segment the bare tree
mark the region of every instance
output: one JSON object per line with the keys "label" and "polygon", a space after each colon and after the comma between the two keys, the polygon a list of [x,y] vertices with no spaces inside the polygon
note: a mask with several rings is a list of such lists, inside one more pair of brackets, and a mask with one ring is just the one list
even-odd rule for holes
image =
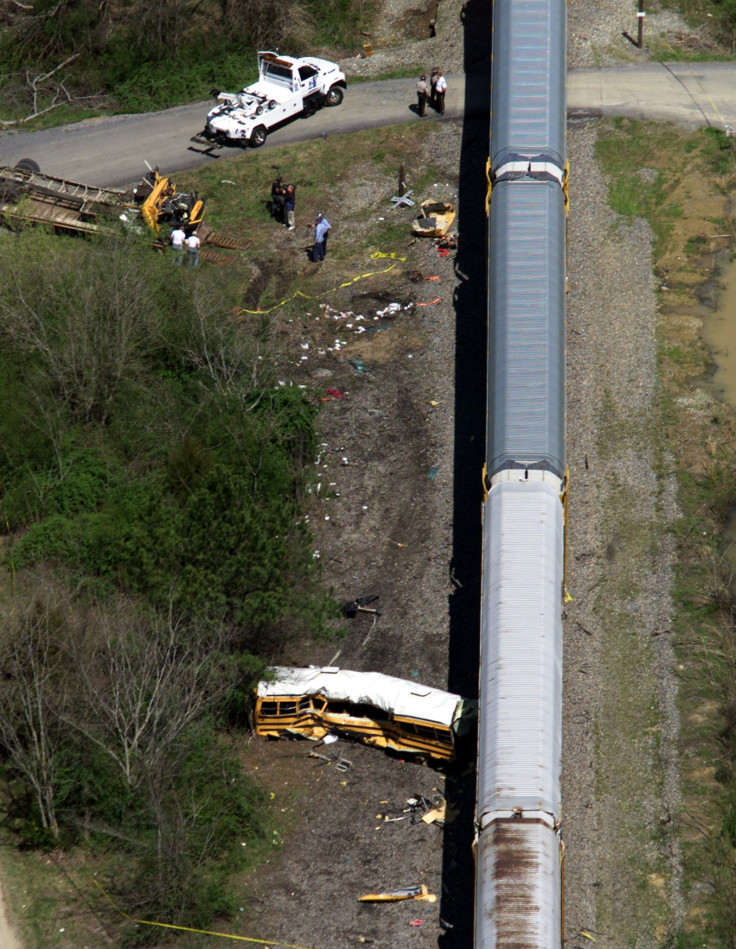
{"label": "bare tree", "polygon": [[121,237],[99,247],[96,252],[60,261],[51,252],[48,257],[18,254],[9,259],[6,271],[6,291],[0,299],[0,328],[9,346],[38,356],[56,397],[64,401],[78,420],[106,422],[121,383],[136,362],[141,344],[148,334],[151,320],[150,289],[139,265],[137,256]]}
{"label": "bare tree", "polygon": [[79,678],[75,699],[63,714],[64,720],[112,758],[129,788],[138,788],[143,781],[169,768],[172,753],[186,730],[215,706],[232,684],[207,637],[194,634],[169,618],[166,624],[142,620],[132,602],[120,600],[113,615],[95,614],[95,623],[72,645],[72,659]]}
{"label": "bare tree", "polygon": [[[34,73],[28,69],[16,76],[16,98],[28,103],[28,113],[17,119],[0,119],[0,126],[7,128],[25,124],[64,105],[103,100],[105,96],[100,92],[88,95],[75,94],[69,87],[67,77],[58,74],[77,59],[79,54],[75,53],[51,69]],[[5,77],[6,84],[11,77]]]}
{"label": "bare tree", "polygon": [[55,623],[51,621],[52,608],[43,595],[38,595],[27,605],[5,619],[0,648],[0,741],[6,750],[10,765],[32,788],[43,828],[57,838],[59,830],[55,806],[55,793],[58,776],[59,739],[58,720],[55,708],[63,685],[59,676],[60,658],[56,642]]}

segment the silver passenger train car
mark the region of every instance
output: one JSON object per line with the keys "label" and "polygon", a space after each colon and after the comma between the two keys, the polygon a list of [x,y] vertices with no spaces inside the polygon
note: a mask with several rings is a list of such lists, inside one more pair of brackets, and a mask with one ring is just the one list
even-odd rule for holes
{"label": "silver passenger train car", "polygon": [[494,0],[490,164],[492,186],[488,230],[488,396],[483,543],[476,847],[475,949],[555,949],[562,944],[562,850],[560,834],[560,781],[562,662],[562,606],[566,473],[565,429],[566,7],[564,0]]}

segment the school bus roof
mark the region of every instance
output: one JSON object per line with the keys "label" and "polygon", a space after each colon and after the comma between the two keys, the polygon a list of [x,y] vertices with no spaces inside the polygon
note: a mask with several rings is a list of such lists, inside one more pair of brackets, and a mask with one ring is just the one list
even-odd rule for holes
{"label": "school bus roof", "polygon": [[329,700],[371,705],[400,717],[440,724],[449,727],[469,710],[464,707],[474,704],[457,695],[398,678],[374,672],[361,672],[345,670],[334,667],[313,667],[303,668],[273,667],[269,670],[273,677],[272,681],[261,681],[256,689],[259,698],[274,697],[320,695]]}

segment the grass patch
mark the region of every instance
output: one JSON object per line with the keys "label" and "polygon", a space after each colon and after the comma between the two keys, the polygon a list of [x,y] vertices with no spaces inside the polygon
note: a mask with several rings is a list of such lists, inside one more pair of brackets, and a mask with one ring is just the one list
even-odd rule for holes
{"label": "grass patch", "polygon": [[689,906],[682,930],[673,937],[672,946],[718,949],[732,944],[736,921],[732,895],[736,886],[736,738],[736,596],[732,563],[726,556],[727,537],[725,531],[736,494],[736,429],[733,408],[721,405],[701,383],[711,360],[688,313],[695,304],[691,290],[712,273],[699,270],[700,262],[733,238],[733,219],[723,201],[734,193],[734,143],[715,128],[694,132],[622,119],[613,123],[599,141],[597,154],[604,170],[611,176],[611,205],[624,216],[645,216],[654,233],[658,275],[661,281],[658,366],[663,387],[662,416],[663,448],[674,456],[677,465],[679,518],[672,526],[679,547],[675,587],[674,639],[681,682],[679,693],[683,803],[679,835],[685,871],[684,890]]}

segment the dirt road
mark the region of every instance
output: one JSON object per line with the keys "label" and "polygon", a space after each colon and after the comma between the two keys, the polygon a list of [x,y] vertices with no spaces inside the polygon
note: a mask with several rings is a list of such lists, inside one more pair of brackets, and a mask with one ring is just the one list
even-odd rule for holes
{"label": "dirt road", "polygon": [[22,944],[18,939],[8,917],[4,894],[0,886],[0,946],[3,949],[22,949]]}

